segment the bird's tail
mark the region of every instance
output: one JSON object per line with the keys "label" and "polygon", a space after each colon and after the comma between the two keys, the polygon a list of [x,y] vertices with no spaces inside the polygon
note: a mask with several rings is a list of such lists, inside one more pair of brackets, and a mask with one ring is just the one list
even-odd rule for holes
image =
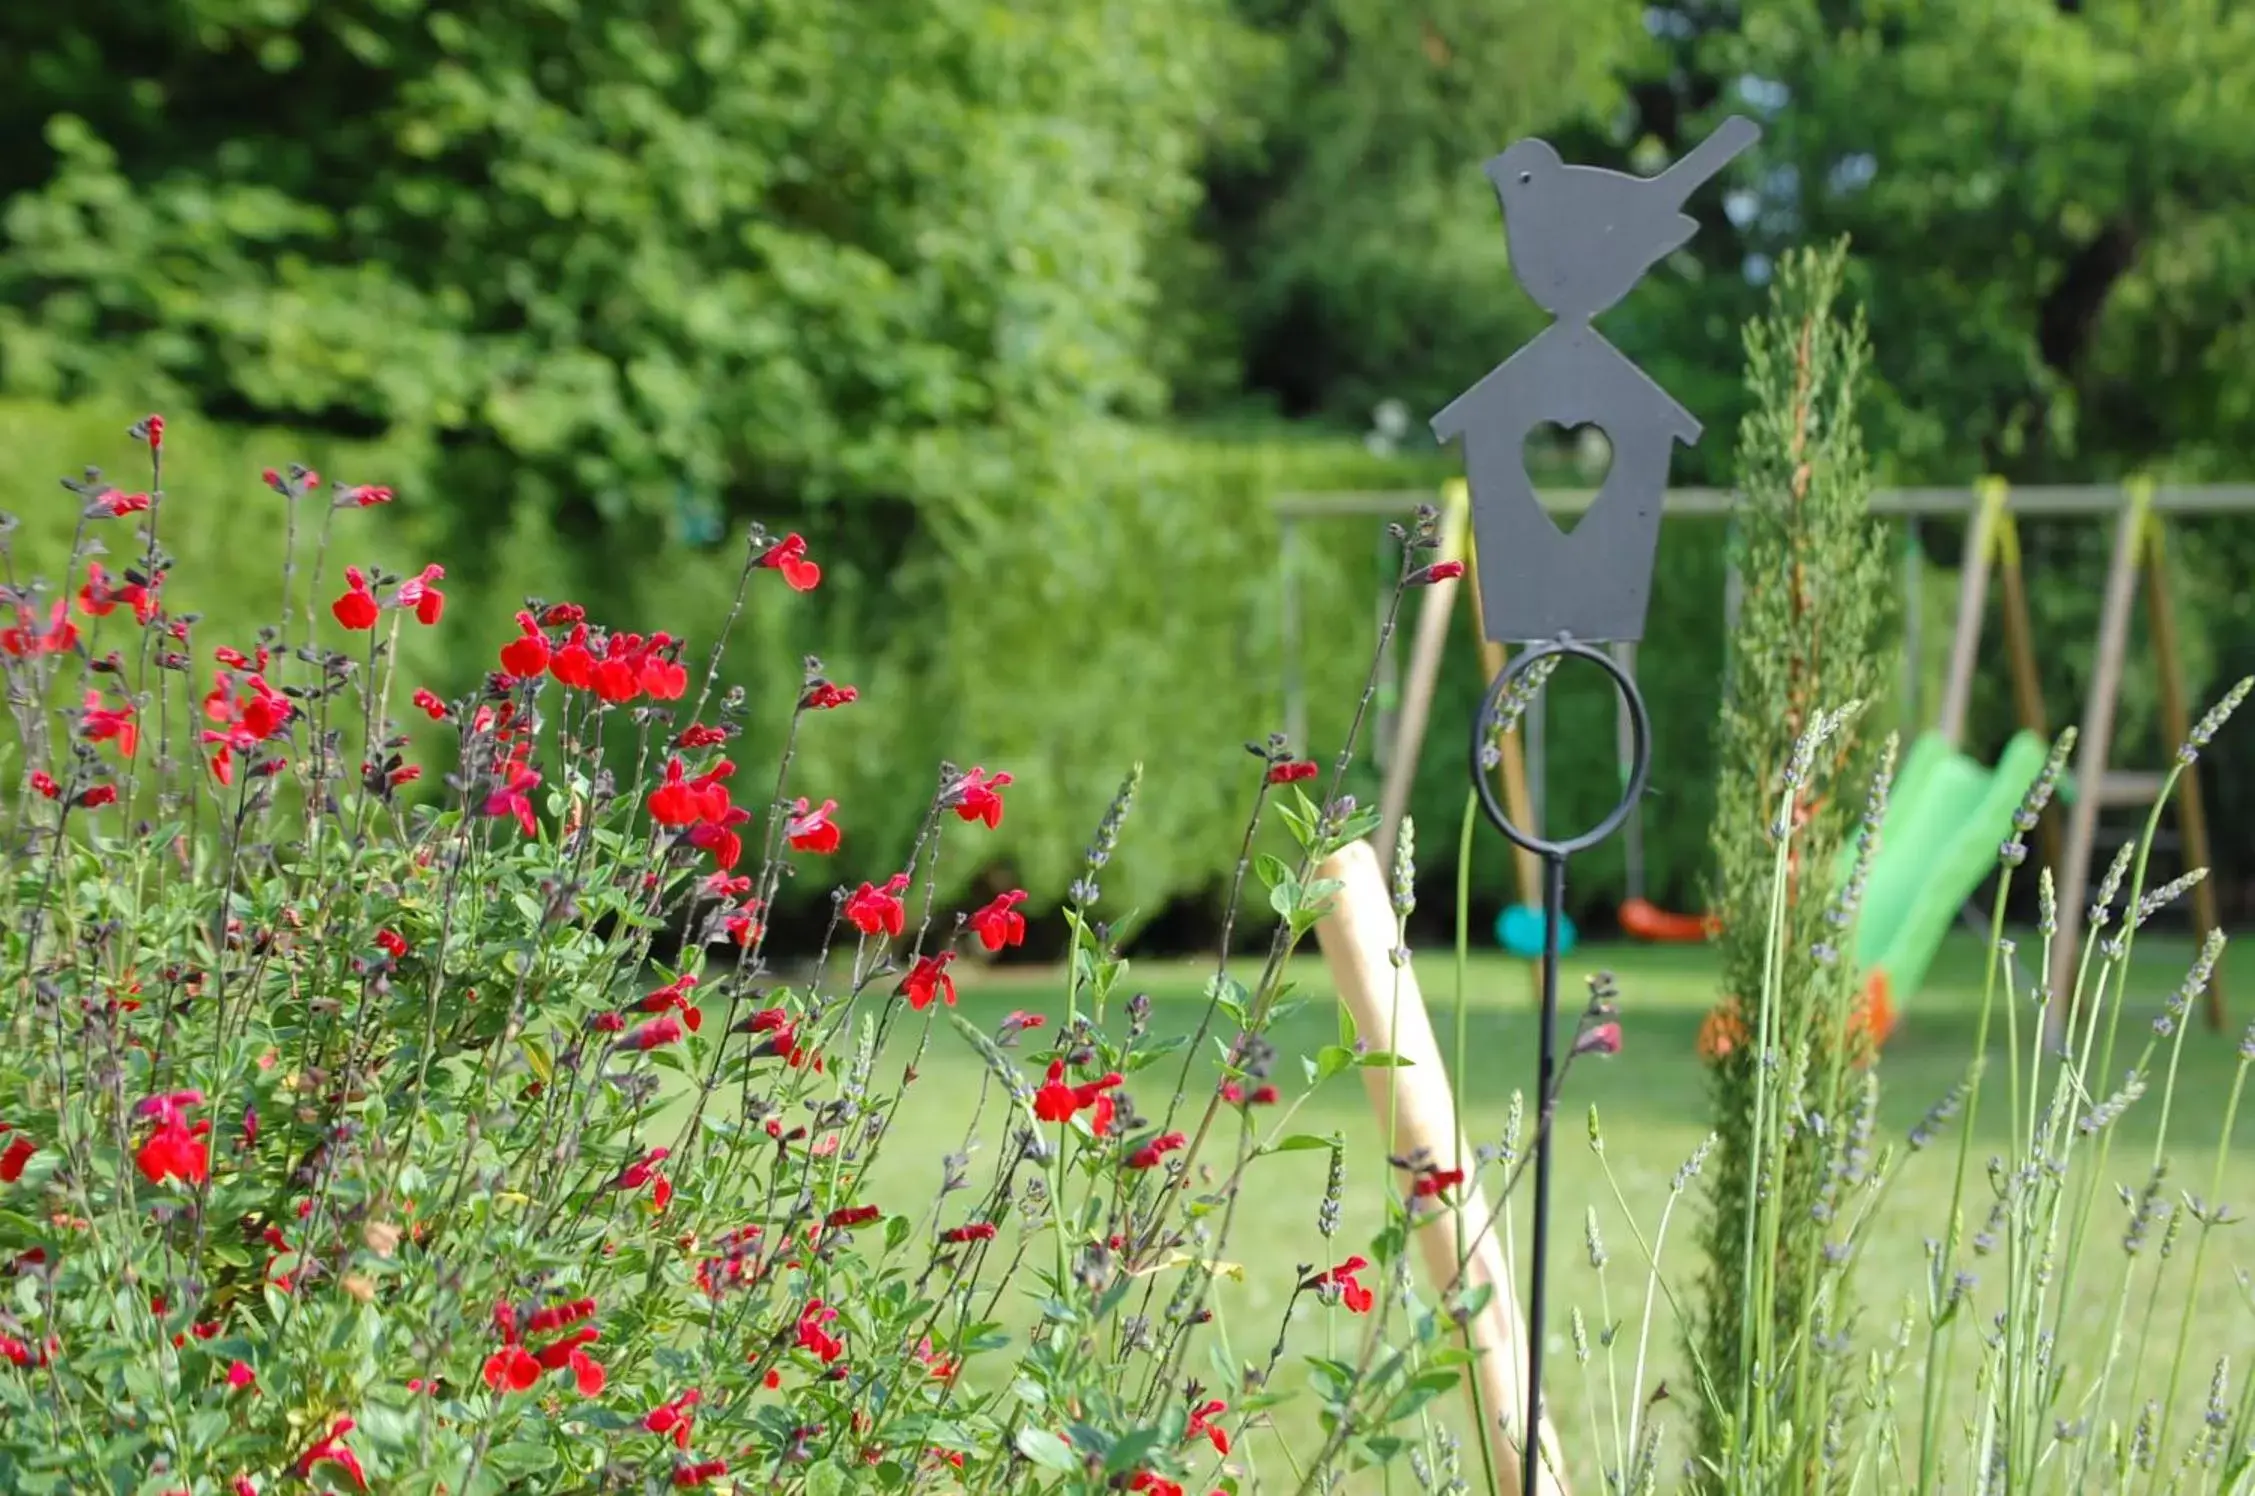
{"label": "bird's tail", "polygon": [[1669,183],[1678,204],[1759,139],[1761,130],[1754,122],[1742,116],[1733,115],[1727,118],[1706,138],[1654,180]]}

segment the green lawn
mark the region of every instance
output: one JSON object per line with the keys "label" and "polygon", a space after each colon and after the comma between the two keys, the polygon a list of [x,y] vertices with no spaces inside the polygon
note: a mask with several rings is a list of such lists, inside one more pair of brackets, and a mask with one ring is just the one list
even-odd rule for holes
{"label": "green lawn", "polygon": [[[1592,1104],[1602,1115],[1609,1159],[1640,1222],[1649,1230],[1675,1171],[1706,1134],[1706,1076],[1693,1050],[1698,1024],[1716,992],[1711,957],[1704,949],[1616,946],[1578,950],[1568,960],[1566,1004],[1577,1002],[1583,975],[1604,966],[1619,976],[1627,1048],[1617,1057],[1578,1063],[1561,1109],[1548,1373],[1577,1492],[1601,1491],[1590,1408],[1566,1337],[1567,1309],[1578,1304],[1597,1323],[1596,1281],[1582,1250],[1584,1211],[1594,1205],[1610,1249],[1613,1313],[1633,1321],[1643,1294],[1635,1244],[1588,1152],[1583,1117]],[[1295,1130],[1344,1133],[1350,1142],[1350,1199],[1345,1231],[1328,1247],[1315,1230],[1324,1154],[1275,1155],[1257,1165],[1225,1257],[1246,1267],[1244,1282],[1222,1284],[1217,1329],[1243,1359],[1266,1353],[1299,1264],[1329,1262],[1362,1245],[1380,1217],[1382,1147],[1357,1076],[1336,1077],[1303,1107]],[[1909,1001],[1883,1059],[1882,1143],[1899,1139],[1965,1071],[1978,1009],[1981,949],[1961,931],[1937,963],[1929,988]],[[1469,994],[1470,1073],[1465,1096],[1467,1130],[1475,1142],[1500,1137],[1511,1090],[1531,1081],[1533,1026],[1526,966],[1497,955],[1474,959]],[[929,1200],[942,1152],[957,1144],[978,1075],[976,1058],[943,1026],[879,1164],[872,1199]],[[1866,1342],[1880,1338],[1921,1283],[1922,1239],[1939,1234],[1948,1207],[1955,1133],[1946,1144],[1914,1159],[1895,1190],[1861,1272]],[[2172,1186],[2206,1193],[2240,1029],[2220,1038],[2196,1026],[2187,1038],[2171,1127]],[[2224,1231],[2211,1247],[2176,1429],[2189,1434],[2217,1355],[2255,1340],[2255,1321],[2233,1271],[2255,1263],[2244,1233]],[[1013,1007],[1057,1015],[1063,1000],[1059,973],[1007,967],[966,974],[963,1011],[988,1024]],[[2080,1350],[2105,1343],[2122,1264],[2120,1208],[2101,1202],[2077,1299],[2090,1305]],[[2136,1056],[2152,1017],[2191,957],[2186,941],[2141,940],[2117,1068]],[[1294,974],[1313,1001],[1275,1032],[1287,1099],[1299,1088],[1298,1056],[1335,1040],[1334,1004],[1321,962],[1308,958]],[[1125,989],[1152,994],[1155,1032],[1184,1032],[1196,1024],[1208,964],[1137,965]],[[2134,1189],[2146,1179],[2160,1106],[2158,1082],[2120,1124],[2107,1174]],[[1981,1164],[2004,1145],[2001,1051],[1976,1133],[1967,1232],[1977,1230],[1989,1199]],[[1304,1452],[1315,1436],[1304,1414],[1242,1448],[1272,1490],[1285,1474],[1279,1439]],[[1445,1049],[1450,1042],[1454,980],[1446,951],[1426,951],[1418,969]],[[2242,1115],[2224,1198],[2255,1202],[2255,1117]],[[1690,1385],[1664,1304],[1655,1326],[1656,1368],[1680,1393]],[[2173,1281],[2163,1287],[2151,1363],[2164,1364],[2183,1294]],[[1671,1233],[1675,1278],[1687,1289],[1696,1274],[1691,1232]],[[1326,1314],[1303,1303],[1295,1346],[1321,1347]],[[1145,1073],[1144,1111],[1157,1112],[1171,1064]],[[2132,1337],[2148,1318],[2142,1277],[2127,1319]],[[2002,1277],[2002,1262],[1989,1259],[1979,1292],[1989,1304]],[[1683,1454],[1681,1411],[1661,1469],[1672,1472]],[[2158,1371],[2150,1370],[2138,1397],[2159,1396]],[[1288,1359],[1280,1379],[1295,1388],[1303,1377]],[[2190,1251],[2178,1251],[2168,1270],[2182,1278]],[[1974,1355],[1961,1344],[1956,1367],[1966,1376]],[[1516,1239],[1527,1241],[1522,1197]]]}

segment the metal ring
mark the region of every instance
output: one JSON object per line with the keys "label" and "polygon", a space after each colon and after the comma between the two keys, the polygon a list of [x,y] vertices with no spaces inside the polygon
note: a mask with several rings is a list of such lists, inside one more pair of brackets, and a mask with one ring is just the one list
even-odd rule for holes
{"label": "metal ring", "polygon": [[[1522,652],[1490,686],[1474,719],[1471,759],[1473,779],[1485,815],[1514,845],[1546,858],[1562,858],[1599,844],[1620,828],[1639,804],[1647,782],[1650,759],[1650,725],[1647,709],[1633,678],[1611,654],[1569,637],[1535,644]],[[1630,720],[1630,769],[1620,800],[1594,827],[1572,838],[1557,841],[1534,835],[1515,825],[1496,796],[1490,770],[1482,763],[1484,749],[1510,689],[1539,662],[1555,656],[1570,656],[1593,661],[1609,675]]]}

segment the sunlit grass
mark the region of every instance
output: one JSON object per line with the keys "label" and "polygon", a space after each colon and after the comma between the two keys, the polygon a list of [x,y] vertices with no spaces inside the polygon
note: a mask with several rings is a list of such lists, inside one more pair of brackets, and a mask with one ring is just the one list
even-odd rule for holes
{"label": "sunlit grass", "polygon": [[[1597,1444],[1567,1334],[1568,1310],[1579,1305],[1596,1333],[1601,1319],[1580,1239],[1586,1210],[1594,1208],[1611,1252],[1615,1314],[1622,1313],[1624,1282],[1642,1291],[1633,1238],[1588,1152],[1587,1110],[1601,1115],[1608,1159],[1635,1215],[1649,1229],[1678,1167],[1707,1133],[1707,1077],[1693,1049],[1699,1022],[1716,996],[1714,965],[1705,949],[1617,946],[1577,950],[1567,961],[1570,984],[1602,966],[1619,976],[1627,1044],[1621,1056],[1578,1064],[1559,1114],[1554,1313],[1549,1329],[1548,1378],[1575,1491],[1601,1491]],[[1351,1176],[1343,1230],[1328,1244],[1316,1231],[1326,1155],[1309,1151],[1256,1162],[1224,1258],[1245,1270],[1217,1290],[1215,1332],[1234,1361],[1263,1360],[1298,1273],[1364,1249],[1381,1218],[1383,1144],[1356,1075],[1337,1076],[1302,1106],[1294,1130],[1345,1135]],[[1981,949],[1961,935],[1943,952],[1927,989],[1910,1000],[1882,1061],[1881,1145],[1895,1143],[1966,1071],[1978,1003]],[[867,1197],[920,1216],[938,1186],[941,1154],[961,1146],[981,1073],[975,1055],[940,1024],[875,1169]],[[1534,1023],[1525,964],[1483,955],[1471,965],[1465,1122],[1474,1143],[1500,1139],[1512,1090],[1531,1083]],[[1949,1201],[1951,1149],[1915,1158],[1888,1201],[1859,1273],[1865,1342],[1881,1338],[1922,1289],[1923,1239],[1941,1234]],[[2215,1158],[2224,1089],[2236,1059],[2237,1030],[2219,1037],[2200,1029],[2187,1040],[2171,1126],[2173,1179],[2205,1182]],[[2255,1263],[2239,1233],[2224,1232],[2212,1249],[2190,1360],[2201,1396],[2216,1356],[2255,1340],[2255,1321],[2232,1269]],[[1062,973],[1041,968],[1001,967],[965,973],[961,1012],[990,1028],[1015,1007],[1056,1017],[1062,1009]],[[1310,1002],[1276,1026],[1277,1079],[1288,1101],[1304,1086],[1298,1058],[1336,1040],[1335,1002],[1322,963],[1309,957],[1292,973]],[[1122,991],[1151,994],[1154,1034],[1186,1033],[1196,1026],[1210,963],[1136,964]],[[2189,942],[2141,938],[2128,992],[2125,1035],[2140,1033],[2191,960]],[[2065,1347],[2070,1358],[2092,1356],[2108,1329],[2121,1223],[2104,1203],[2094,1226],[2086,1341]],[[2126,1115],[2108,1168],[2125,1187],[2143,1185],[2158,1111],[2157,1089]],[[1304,1399],[1294,1421],[1241,1447],[1271,1488],[1286,1475],[1286,1446],[1305,1451],[1320,1437]],[[1645,1393],[1663,1379],[1680,1399],[1691,1387],[1663,1308]],[[2255,1119],[2243,1114],[2224,1198],[2255,1199]],[[1449,960],[1437,950],[1420,960],[1419,976],[1443,1033],[1454,992]],[[1679,1289],[1693,1288],[1699,1268],[1680,1214],[1667,1253]],[[1326,1311],[1303,1299],[1292,1335],[1295,1352],[1322,1347]],[[2005,1150],[2003,1107],[1983,1108],[1974,1159]],[[1171,1061],[1145,1073],[1144,1111],[1157,1111],[1176,1071]],[[983,1178],[1001,1132],[990,1104],[972,1174]],[[1978,1231],[1987,1203],[1976,1181],[1965,1235]],[[1515,1202],[1515,1235],[1524,1253],[1526,1201]],[[2161,1299],[2172,1326],[2179,1299],[2166,1279]],[[1279,1379],[1296,1388],[1302,1375],[1288,1356]],[[1190,1370],[1211,1379],[1211,1357],[1193,1356]],[[1979,1291],[2002,1287],[1998,1260]],[[1663,1471],[1683,1458],[1681,1442],[1670,1445]],[[1664,1404],[1657,1415],[1674,1430],[1683,1424]],[[1461,1403],[1444,1415],[1461,1427]],[[2183,1253],[2163,1271],[2182,1272]]]}

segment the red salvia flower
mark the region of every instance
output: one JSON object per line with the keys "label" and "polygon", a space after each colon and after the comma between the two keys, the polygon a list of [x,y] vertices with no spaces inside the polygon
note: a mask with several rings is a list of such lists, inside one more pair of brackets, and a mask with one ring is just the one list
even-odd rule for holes
{"label": "red salvia flower", "polygon": [[343,497],[353,507],[363,508],[372,507],[390,503],[395,497],[393,488],[377,485],[359,485],[348,489]]}
{"label": "red salvia flower", "polygon": [[593,1397],[600,1394],[607,1382],[607,1371],[582,1347],[599,1339],[599,1332],[593,1327],[577,1329],[559,1340],[532,1352],[533,1358],[543,1370],[568,1370],[572,1373],[577,1389],[583,1397]]}
{"label": "red salvia flower", "polygon": [[175,1178],[191,1184],[201,1184],[208,1178],[209,1166],[208,1146],[204,1136],[209,1130],[209,1123],[199,1122],[191,1126],[175,1119],[160,1123],[135,1154],[136,1168],[151,1183],[156,1185]]}
{"label": "red salvia flower", "polygon": [[1464,574],[1465,564],[1459,560],[1445,560],[1428,565],[1411,574],[1406,585],[1414,586],[1429,585],[1437,582],[1459,578]]}
{"label": "red salvia flower", "polygon": [[[1094,1108],[1109,1100],[1105,1093],[1124,1084],[1123,1077],[1116,1072],[1108,1073],[1096,1081],[1073,1085],[1064,1080],[1065,1062],[1061,1059],[1053,1059],[1048,1066],[1045,1082],[1035,1093],[1034,1108],[1037,1118],[1045,1122],[1069,1122],[1078,1111]],[[1107,1129],[1100,1124],[1094,1130],[1100,1134]]]}
{"label": "red salvia flower", "polygon": [[293,1468],[298,1479],[310,1479],[314,1467],[323,1464],[334,1464],[344,1470],[356,1489],[365,1492],[368,1488],[365,1473],[358,1456],[344,1441],[357,1425],[349,1416],[336,1419],[325,1436],[307,1449]]}
{"label": "red salvia flower", "polygon": [[759,900],[753,899],[723,919],[723,928],[730,941],[741,948],[749,948],[761,938],[765,929],[757,917],[761,905]]}
{"label": "red salvia flower", "polygon": [[949,948],[934,954],[920,957],[902,982],[899,991],[906,996],[912,1010],[923,1011],[938,996],[950,1007],[956,1005],[958,996],[955,981],[947,969],[957,954]]}
{"label": "red salvia flower", "polygon": [[825,1217],[824,1224],[827,1228],[848,1229],[866,1224],[879,1218],[882,1213],[881,1208],[875,1205],[862,1205],[834,1210]]}
{"label": "red salvia flower", "polygon": [[412,609],[419,622],[426,626],[434,626],[440,622],[446,598],[435,584],[445,576],[444,567],[434,563],[425,567],[420,575],[403,583],[396,596],[396,605]]}
{"label": "red salvia flower", "polygon": [[1004,806],[1000,791],[1012,782],[1012,776],[1004,771],[987,777],[981,767],[974,767],[959,778],[947,792],[947,799],[964,822],[981,821],[991,829],[999,826],[1004,814]]}
{"label": "red salvia flower", "polygon": [[822,575],[820,566],[806,558],[806,542],[800,534],[792,533],[771,547],[757,559],[756,565],[781,571],[786,582],[793,590],[804,592],[813,590],[819,583]]}
{"label": "red salvia flower", "polygon": [[594,690],[596,677],[596,660],[586,645],[588,631],[583,622],[575,626],[573,632],[564,645],[554,650],[548,666],[550,675],[560,684],[573,689]]}
{"label": "red salvia flower", "polygon": [[1026,931],[1026,920],[1017,908],[1029,897],[1024,890],[1012,890],[1001,894],[969,916],[967,923],[988,952],[997,952],[1008,946],[1022,945]]}
{"label": "red salvia flower", "polygon": [[487,1385],[496,1392],[529,1390],[537,1383],[542,1373],[540,1363],[521,1344],[507,1344],[486,1359],[481,1373]]}
{"label": "red salvia flower", "polygon": [[1355,1254],[1335,1267],[1309,1280],[1305,1287],[1328,1293],[1335,1291],[1351,1313],[1360,1314],[1369,1312],[1375,1303],[1374,1293],[1360,1283],[1357,1275],[1369,1266],[1367,1259]]}
{"label": "red salvia flower", "polygon": [[646,1052],[678,1041],[683,1037],[684,1027],[680,1020],[668,1015],[642,1023],[626,1033],[619,1042],[623,1047]]}
{"label": "red salvia flower", "polygon": [[548,1334],[580,1323],[593,1317],[597,1307],[594,1298],[583,1297],[545,1306],[524,1317],[524,1333],[531,1335]]}
{"label": "red salvia flower", "polygon": [[256,1379],[254,1370],[246,1363],[240,1360],[233,1360],[226,1373],[226,1381],[231,1389],[239,1391],[254,1386]]}
{"label": "red salvia flower", "polygon": [[1129,1168],[1147,1170],[1158,1165],[1167,1153],[1181,1149],[1187,1144],[1187,1138],[1182,1132],[1168,1132],[1152,1139],[1133,1151],[1127,1160]]}
{"label": "red salvia flower", "polygon": [[137,622],[145,626],[155,615],[157,603],[154,587],[127,579],[115,584],[98,562],[90,562],[88,579],[78,593],[79,609],[84,616],[107,617],[120,605],[130,607]]}
{"label": "red salvia flower", "polygon": [[144,440],[153,454],[161,451],[166,423],[160,414],[152,413],[136,423],[129,433],[137,439]]}
{"label": "red salvia flower", "polygon": [[942,1231],[940,1238],[942,1243],[953,1244],[990,1240],[997,1234],[997,1228],[990,1222],[975,1222]]}
{"label": "red salvia flower", "polygon": [[1129,1482],[1128,1489],[1144,1496],[1184,1496],[1184,1489],[1179,1483],[1149,1471],[1141,1471]]}
{"label": "red salvia flower", "polygon": [[801,797],[795,801],[786,819],[785,832],[788,845],[797,850],[824,855],[836,852],[841,842],[841,830],[831,818],[836,808],[835,800],[826,800],[818,807],[810,808],[808,799]]}
{"label": "red salvia flower", "polygon": [[1272,765],[1265,776],[1266,782],[1271,785],[1282,785],[1312,779],[1320,772],[1319,766],[1311,760],[1280,762]]}
{"label": "red salvia flower", "polygon": [[728,735],[725,728],[711,725],[693,724],[680,734],[677,744],[680,748],[689,750],[718,745],[725,743]]}
{"label": "red salvia flower", "polygon": [[1620,1053],[1623,1041],[1621,1025],[1613,1020],[1591,1026],[1577,1037],[1572,1049],[1574,1055],[1596,1054],[1609,1056]]}
{"label": "red salvia flower", "polygon": [[88,742],[116,741],[120,757],[130,758],[135,755],[138,738],[134,709],[131,705],[115,708],[103,707],[100,692],[89,690],[86,695],[82,716],[82,732]]}
{"label": "red salvia flower", "polygon": [[717,1458],[700,1462],[678,1466],[671,1475],[671,1484],[677,1489],[689,1489],[704,1485],[716,1478],[727,1474],[729,1467],[726,1460]]}
{"label": "red salvia flower", "polygon": [[1185,1441],[1202,1436],[1209,1439],[1218,1455],[1226,1457],[1230,1453],[1231,1443],[1229,1434],[1219,1423],[1211,1421],[1226,1413],[1228,1403],[1219,1399],[1212,1399],[1192,1409],[1185,1435]]}
{"label": "red salvia flower", "polygon": [[379,615],[379,604],[371,591],[366,576],[358,567],[346,567],[347,590],[332,605],[332,612],[339,624],[346,629],[356,631],[373,629]]}
{"label": "red salvia flower", "polygon": [[61,789],[57,781],[45,771],[33,771],[29,779],[32,788],[46,799],[53,800],[60,798]]}
{"label": "red salvia flower", "polygon": [[898,937],[905,928],[905,910],[901,895],[909,888],[910,879],[907,873],[895,873],[881,889],[865,881],[856,892],[847,899],[844,912],[848,921],[863,934],[869,936],[885,935]]}
{"label": "red salvia flower", "polygon": [[379,930],[374,938],[375,944],[395,959],[402,959],[409,953],[410,947],[405,938],[389,928]]}
{"label": "red salvia flower", "polygon": [[651,1148],[636,1162],[627,1166],[612,1183],[613,1188],[631,1193],[640,1189],[656,1174],[659,1165],[670,1156],[670,1150],[662,1146]]}
{"label": "red salvia flower", "polygon": [[691,1388],[673,1400],[663,1404],[646,1414],[641,1425],[645,1430],[663,1436],[670,1435],[678,1449],[685,1451],[689,1445],[694,1417],[694,1408],[701,1399],[700,1390]]}
{"label": "red salvia flower", "polygon": [[1439,1198],[1449,1189],[1462,1184],[1466,1175],[1461,1168],[1444,1169],[1438,1169],[1419,1176],[1412,1186],[1414,1198]]}
{"label": "red salvia flower", "polygon": [[1035,1092],[1033,1108],[1039,1121],[1060,1123],[1069,1122],[1078,1107],[1074,1088],[1063,1080],[1065,1066],[1062,1058],[1050,1061],[1045,1081]]}
{"label": "red salvia flower", "polygon": [[89,503],[85,512],[88,518],[118,518],[129,514],[149,511],[152,497],[146,492],[127,493],[112,488],[103,490]]}
{"label": "red salvia flower", "polygon": [[797,1322],[796,1331],[796,1347],[811,1350],[825,1365],[834,1362],[844,1353],[843,1343],[828,1333],[826,1326],[836,1319],[836,1311],[826,1306],[821,1299],[810,1301]]}
{"label": "red salvia flower", "polygon": [[740,860],[742,852],[742,841],[733,828],[749,820],[750,812],[730,804],[718,815],[701,821],[691,828],[687,838],[690,844],[711,853],[717,868],[731,872]]}
{"label": "red salvia flower", "polygon": [[695,1033],[701,1029],[702,1017],[701,1010],[690,1005],[687,992],[699,984],[696,975],[685,974],[674,981],[646,995],[639,1004],[640,1010],[646,1012],[680,1011],[688,1030]]}
{"label": "red salvia flower", "polygon": [[548,641],[530,611],[520,611],[514,617],[520,628],[520,637],[503,646],[499,656],[501,667],[509,675],[518,679],[535,679],[547,671],[551,653]]}
{"label": "red salvia flower", "polygon": [[858,689],[850,685],[838,685],[825,680],[817,680],[808,685],[798,704],[802,710],[831,710],[855,702],[858,698]]}
{"label": "red salvia flower", "polygon": [[704,798],[698,785],[688,780],[684,762],[676,755],[668,760],[663,783],[649,795],[648,805],[653,821],[662,826],[679,827],[690,825],[705,816]]}
{"label": "red salvia flower", "polygon": [[483,806],[483,813],[488,816],[512,815],[517,821],[523,834],[530,836],[535,833],[535,822],[528,794],[542,782],[542,776],[529,768],[520,755],[527,751],[521,743],[504,766],[502,783],[489,794]]}
{"label": "red salvia flower", "polygon": [[77,797],[75,803],[82,808],[97,808],[117,802],[118,792],[114,785],[104,783],[92,786],[80,793]]}
{"label": "red salvia flower", "polygon": [[[5,1149],[0,1151],[0,1183],[13,1184],[19,1182],[28,1163],[39,1151],[38,1145],[18,1131],[10,1138]],[[12,1131],[7,1124],[0,1124],[0,1131]]]}
{"label": "red salvia flower", "polygon": [[29,607],[18,605],[16,625],[0,629],[0,651],[19,658],[65,653],[77,646],[78,630],[68,617],[64,599],[58,597],[51,603],[46,626],[42,629],[34,620],[34,614]]}
{"label": "red salvia flower", "polygon": [[917,1359],[927,1366],[931,1378],[936,1381],[952,1382],[960,1368],[960,1362],[935,1348],[929,1337],[920,1337],[914,1353]]}
{"label": "red salvia flower", "polygon": [[685,693],[688,677],[687,668],[668,652],[676,643],[662,632],[652,636],[639,668],[639,683],[643,691],[654,700],[677,700]]}

